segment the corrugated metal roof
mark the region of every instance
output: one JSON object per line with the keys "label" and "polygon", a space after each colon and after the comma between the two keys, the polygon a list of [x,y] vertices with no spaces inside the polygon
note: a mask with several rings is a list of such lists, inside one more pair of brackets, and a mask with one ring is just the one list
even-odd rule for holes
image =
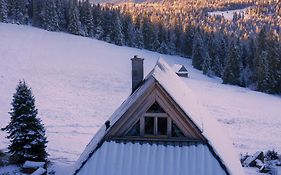
{"label": "corrugated metal roof", "polygon": [[78,175],[87,175],[91,174],[96,175],[226,175],[225,170],[220,165],[217,159],[212,154],[207,145],[202,144],[192,145],[167,145],[142,143],[144,144],[136,143],[119,143],[113,141],[109,142],[104,142],[102,146],[96,151],[78,173]]}

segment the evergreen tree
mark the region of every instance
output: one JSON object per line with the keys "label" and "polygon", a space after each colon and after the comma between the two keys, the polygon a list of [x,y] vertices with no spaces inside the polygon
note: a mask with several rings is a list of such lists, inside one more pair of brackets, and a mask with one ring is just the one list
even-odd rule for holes
{"label": "evergreen tree", "polygon": [[[219,42],[219,47],[217,55],[219,60],[220,64],[221,67],[224,67],[224,63],[226,58],[228,47],[226,41],[227,40],[223,37],[220,37]],[[221,76],[223,74],[223,70],[221,68],[221,73],[220,72]]]}
{"label": "evergreen tree", "polygon": [[82,26],[81,24],[79,11],[78,7],[78,3],[77,0],[71,0],[69,1],[68,18],[68,23],[67,28],[70,33],[77,35],[84,35],[84,31],[82,30]]}
{"label": "evergreen tree", "polygon": [[173,55],[174,54],[176,53],[176,46],[175,44],[176,40],[176,36],[174,32],[174,29],[168,29],[167,35],[167,39],[168,53]]}
{"label": "evergreen tree", "polygon": [[160,45],[159,49],[157,51],[160,53],[164,54],[168,54],[169,52],[169,48],[166,43],[167,42],[163,41],[162,42]]}
{"label": "evergreen tree", "polygon": [[112,20],[111,31],[110,38],[111,42],[117,45],[121,45],[120,46],[124,45],[124,36],[122,30],[122,24],[120,20],[119,14],[116,12],[115,12],[112,17],[114,17],[110,20]]}
{"label": "evergreen tree", "polygon": [[246,69],[248,72],[248,74],[246,74],[250,77],[248,78],[249,82],[246,83],[246,85],[248,84],[249,85],[254,84],[255,80],[255,74],[254,76],[255,68],[255,61],[258,48],[257,49],[256,39],[255,41],[252,37],[249,42],[248,51],[248,56],[246,60]]}
{"label": "evergreen tree", "polygon": [[257,61],[256,75],[257,77],[257,90],[259,91],[266,92],[270,92],[270,89],[269,84],[270,86],[269,78],[268,61],[268,53],[266,51],[262,51],[262,53],[258,56]]}
{"label": "evergreen tree", "polygon": [[64,30],[66,27],[66,1],[64,0],[55,0],[56,4],[55,2],[56,6],[57,12],[59,24],[59,30]]}
{"label": "evergreen tree", "polygon": [[202,70],[202,65],[206,57],[208,56],[207,49],[204,45],[203,40],[201,34],[197,33],[195,38],[192,54],[192,63],[193,67],[197,69]]}
{"label": "evergreen tree", "polygon": [[44,0],[32,0],[32,22],[33,26],[39,27],[42,26],[41,12],[44,5]]}
{"label": "evergreen tree", "polygon": [[225,50],[221,50],[221,46],[220,44],[219,37],[213,33],[211,33],[208,38],[208,42],[207,40],[208,46],[208,51],[210,59],[210,67],[211,73],[219,77],[221,77],[223,69],[223,62],[222,60],[226,58],[221,58],[221,55],[219,54],[224,54],[221,52],[225,52]]}
{"label": "evergreen tree", "polygon": [[192,56],[193,44],[194,38],[194,34],[193,29],[189,26],[187,26],[184,33],[184,45],[183,47],[185,56]]}
{"label": "evergreen tree", "polygon": [[27,24],[28,20],[28,13],[27,4],[27,0],[10,0],[10,14],[12,22],[12,23],[21,24]]}
{"label": "evergreen tree", "polygon": [[144,40],[142,30],[141,30],[137,28],[136,29],[136,43],[135,43],[137,48],[142,49],[144,48]]}
{"label": "evergreen tree", "polygon": [[7,0],[0,0],[0,22],[8,22],[8,5]]}
{"label": "evergreen tree", "polygon": [[102,21],[102,27],[104,31],[104,35],[102,37],[103,40],[107,42],[112,42],[111,39],[111,34],[113,30],[112,29],[114,28],[113,23],[113,12],[111,11],[107,8],[105,8],[104,10],[103,8]]}
{"label": "evergreen tree", "polygon": [[102,16],[101,7],[99,5],[95,6],[95,4],[92,8],[93,16],[93,20],[94,28],[93,33],[95,38],[100,39],[104,36],[104,30],[102,26],[103,26],[102,21],[103,23]]}
{"label": "evergreen tree", "polygon": [[131,47],[137,47],[137,35],[136,37],[137,33],[133,23],[132,22],[132,21],[128,23],[127,30],[127,38],[126,45],[130,46]]}
{"label": "evergreen tree", "polygon": [[144,18],[143,20],[142,29],[144,45],[144,48],[150,50],[155,50],[156,48],[157,47],[155,42],[157,37],[156,38],[156,34],[153,28],[153,26],[149,20],[150,19]]}
{"label": "evergreen tree", "polygon": [[26,84],[24,81],[20,81],[16,89],[16,93],[13,95],[12,108],[9,114],[11,115],[11,120],[9,124],[1,130],[5,130],[8,134],[7,138],[10,139],[11,144],[8,147],[11,154],[11,161],[18,163],[23,163],[27,160],[36,161],[46,161],[48,155],[45,149],[47,143],[44,126],[41,121],[37,116],[38,111],[35,106],[35,99],[30,88]]}
{"label": "evergreen tree", "polygon": [[268,68],[268,78],[270,83],[270,87],[268,92],[273,93],[281,93],[280,85],[281,79],[281,44],[279,43],[277,35],[272,31],[270,31],[268,36],[267,39],[267,44],[268,48],[267,50],[268,56],[267,54]]}
{"label": "evergreen tree", "polygon": [[86,36],[93,37],[94,35],[94,25],[92,9],[91,4],[89,1],[90,0],[87,0],[83,2],[82,1],[81,18],[81,22],[84,27]]}
{"label": "evergreen tree", "polygon": [[223,83],[226,84],[240,85],[241,81],[240,80],[241,71],[242,67],[240,57],[239,47],[232,41],[229,49],[227,58],[225,64],[225,66],[222,78],[223,79]]}
{"label": "evergreen tree", "polygon": [[58,31],[59,29],[59,17],[57,12],[58,10],[56,5],[56,1],[54,0],[45,0],[45,2],[41,13],[42,25],[43,28],[50,31]]}
{"label": "evergreen tree", "polygon": [[130,46],[132,45],[132,39],[131,32],[133,31],[132,28],[132,22],[131,17],[128,14],[124,15],[124,16],[122,24],[123,27],[122,28],[124,36],[124,39],[125,45]]}
{"label": "evergreen tree", "polygon": [[266,50],[267,46],[266,45],[266,40],[267,34],[266,27],[263,27],[260,32],[257,38],[258,42],[258,50],[260,54],[261,52]]}
{"label": "evergreen tree", "polygon": [[175,49],[176,47],[175,53],[177,54],[181,54],[184,48],[183,45],[184,47],[184,41],[182,32],[181,32],[182,30],[180,26],[181,26],[180,24],[176,24],[174,31],[175,35]]}
{"label": "evergreen tree", "polygon": [[214,72],[213,74],[211,59],[208,53],[206,53],[206,55],[204,59],[203,65],[202,66],[203,74],[207,75],[208,76],[213,76]]}

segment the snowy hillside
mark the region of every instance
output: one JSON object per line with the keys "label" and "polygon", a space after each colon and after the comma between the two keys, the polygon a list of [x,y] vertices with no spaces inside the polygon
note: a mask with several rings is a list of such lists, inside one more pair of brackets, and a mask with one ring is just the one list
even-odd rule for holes
{"label": "snowy hillside", "polygon": [[244,14],[247,9],[249,9],[249,7],[246,8],[234,10],[220,11],[209,12],[208,15],[211,16],[223,16],[225,19],[232,20],[235,13],[238,14]]}
{"label": "snowy hillside", "polygon": [[[51,161],[56,162],[55,166],[68,167],[72,165],[94,134],[99,128],[130,93],[131,87],[131,63],[130,58],[135,55],[145,58],[145,73],[151,71],[160,55],[170,64],[178,63],[186,65],[190,73],[190,78],[184,80],[197,94],[206,108],[223,126],[234,143],[237,152],[247,152],[252,153],[259,150],[265,151],[273,148],[281,153],[281,116],[281,97],[269,95],[234,86],[222,85],[220,80],[208,78],[198,71],[192,68],[189,60],[179,57],[162,55],[153,52],[125,47],[120,47],[96,40],[62,33],[49,32],[31,27],[6,24],[0,24],[0,113],[1,119],[0,128],[4,127],[9,121],[8,113],[12,96],[19,79],[24,79],[33,90],[40,116],[46,127],[48,139],[48,150]],[[0,131],[0,149],[6,149],[8,142],[4,132]],[[66,174],[58,170],[58,174]]]}

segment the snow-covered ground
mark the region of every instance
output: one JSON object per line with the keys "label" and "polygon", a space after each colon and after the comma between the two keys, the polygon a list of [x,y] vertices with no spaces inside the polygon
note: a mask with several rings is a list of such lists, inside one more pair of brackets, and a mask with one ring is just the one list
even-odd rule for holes
{"label": "snow-covered ground", "polygon": [[[53,167],[57,170],[57,174],[66,174],[91,138],[99,128],[130,93],[131,87],[131,63],[130,58],[135,55],[145,58],[145,74],[151,70],[161,55],[170,64],[178,63],[186,65],[191,77],[183,80],[196,92],[207,111],[217,119],[226,130],[227,134],[231,138],[238,153],[253,153],[258,150],[274,149],[281,153],[281,100],[280,96],[269,95],[234,86],[220,84],[222,80],[206,77],[199,71],[192,68],[190,60],[180,57],[163,55],[148,51],[116,46],[97,40],[62,33],[50,32],[31,27],[6,24],[0,24],[0,127],[4,127],[9,121],[8,113],[13,94],[19,79],[25,79],[28,85],[32,87],[39,113],[39,117],[43,120],[47,131],[48,141],[48,151],[50,155],[50,160],[54,163]],[[0,131],[0,149],[6,149],[9,142],[5,137],[6,133]],[[248,174],[256,174],[254,169],[247,169]],[[0,172],[4,170],[0,168]]]}
{"label": "snow-covered ground", "polygon": [[219,11],[209,12],[208,15],[211,16],[216,16],[220,15],[224,17],[225,19],[232,20],[233,18],[234,13],[238,13],[236,14],[240,13],[243,14],[241,13],[245,13],[245,12],[249,7],[246,8],[233,10]]}

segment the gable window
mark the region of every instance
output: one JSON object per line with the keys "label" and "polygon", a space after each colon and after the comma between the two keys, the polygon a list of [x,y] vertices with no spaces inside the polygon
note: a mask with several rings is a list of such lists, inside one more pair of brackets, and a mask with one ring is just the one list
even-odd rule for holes
{"label": "gable window", "polygon": [[169,138],[186,137],[183,133],[179,128],[171,119],[168,115],[163,109],[156,101],[142,116],[127,133],[126,135],[128,136],[145,137],[152,137]]}
{"label": "gable window", "polygon": [[167,118],[162,117],[158,117],[157,120],[157,135],[167,135]]}
{"label": "gable window", "polygon": [[155,121],[154,117],[145,117],[144,120],[144,126],[145,126],[144,130],[144,134],[147,135],[154,135],[154,121]]}
{"label": "gable window", "polygon": [[[143,134],[147,136],[167,136],[168,134],[168,119],[167,117],[163,117],[163,115],[159,115],[162,117],[155,115],[153,116],[144,116],[144,132]],[[149,115],[148,113],[147,115]]]}

